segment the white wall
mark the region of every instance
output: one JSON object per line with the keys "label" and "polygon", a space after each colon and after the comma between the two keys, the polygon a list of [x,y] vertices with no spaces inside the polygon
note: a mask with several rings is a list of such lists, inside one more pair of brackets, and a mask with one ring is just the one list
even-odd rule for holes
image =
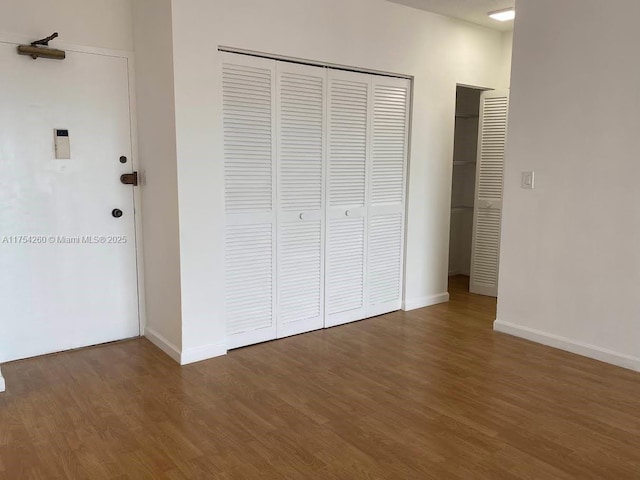
{"label": "white wall", "polygon": [[142,222],[144,253],[144,275],[146,306],[146,324],[145,333],[176,359],[182,348],[180,261],[175,115],[172,24],[171,0],[135,0],[133,5],[136,61],[135,65],[139,152],[141,169]]}
{"label": "white wall", "polygon": [[148,326],[181,354],[181,362],[224,352],[225,335],[224,295],[223,192],[220,98],[221,88],[217,49],[220,45],[415,76],[410,170],[406,294],[408,307],[415,307],[446,298],[451,177],[456,83],[490,87],[504,87],[504,34],[382,0],[95,0],[4,0],[0,6],[0,32],[36,39],[58,30],[64,43],[122,50],[136,49],[136,62],[139,147],[143,177],[142,196]]}
{"label": "white wall", "polygon": [[221,136],[221,75],[216,49],[219,45],[415,76],[409,195],[406,296],[408,307],[415,307],[446,299],[448,260],[449,222],[456,83],[499,88],[508,82],[503,77],[503,33],[380,0],[199,0],[183,1],[173,0],[173,24],[182,282],[183,348],[219,349],[225,338],[224,298],[223,197],[223,170]]}
{"label": "white wall", "polygon": [[0,33],[24,36],[35,40],[47,36],[56,31],[60,34],[59,41],[69,44],[119,50],[133,51],[133,43],[131,0],[1,0],[0,5]]}
{"label": "white wall", "polygon": [[499,87],[502,89],[507,89],[510,87],[511,77],[512,55],[514,32],[512,31],[507,31],[502,34],[502,61],[500,77],[505,83]]}
{"label": "white wall", "polygon": [[[640,64],[635,60],[640,37],[636,22],[640,15],[640,3],[636,0],[617,0],[614,6],[600,0],[537,0],[519,2],[516,22],[509,135],[506,164],[501,263],[497,329],[586,355],[640,370],[640,233],[638,137],[640,130]],[[536,190],[519,189],[521,171],[536,170]]]}

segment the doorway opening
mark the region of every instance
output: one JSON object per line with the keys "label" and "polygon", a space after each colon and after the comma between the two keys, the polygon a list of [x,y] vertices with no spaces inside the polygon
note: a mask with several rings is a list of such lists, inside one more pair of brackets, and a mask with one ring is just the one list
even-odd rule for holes
{"label": "doorway opening", "polygon": [[509,90],[488,90],[458,86],[457,91],[455,134],[452,183],[449,275],[454,279],[452,287],[458,286],[457,282],[463,282],[468,292],[497,298],[498,290],[501,223],[503,196],[503,185],[505,150],[507,135],[509,100]]}
{"label": "doorway opening", "polygon": [[476,186],[476,174],[481,95],[482,89],[463,86],[458,86],[456,92],[455,129],[451,203],[449,266],[449,283],[451,288],[468,292],[471,272],[474,214],[474,205]]}

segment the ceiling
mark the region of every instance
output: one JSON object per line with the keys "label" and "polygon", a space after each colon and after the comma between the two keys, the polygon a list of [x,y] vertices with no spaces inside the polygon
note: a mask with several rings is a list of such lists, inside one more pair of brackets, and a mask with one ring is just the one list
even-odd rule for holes
{"label": "ceiling", "polygon": [[513,29],[513,21],[501,22],[492,19],[487,16],[487,13],[507,8],[514,6],[515,0],[387,0],[392,2],[452,17],[499,30],[506,31]]}

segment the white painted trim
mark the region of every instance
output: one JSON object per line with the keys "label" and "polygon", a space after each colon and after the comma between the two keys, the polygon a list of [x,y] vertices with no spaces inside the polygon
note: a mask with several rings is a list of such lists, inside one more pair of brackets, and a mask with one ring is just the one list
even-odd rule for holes
{"label": "white painted trim", "polygon": [[[134,54],[132,51],[109,49],[67,43],[55,40],[55,45],[52,45],[52,47],[63,50],[79,53],[97,54],[99,55],[126,58],[133,58]],[[18,45],[31,43],[34,39],[23,35],[20,35],[7,32],[0,32],[0,43],[5,43]]]}
{"label": "white painted trim", "polygon": [[181,365],[185,365],[206,360],[227,354],[227,347],[226,342],[222,342],[189,349],[185,351],[181,351],[178,347],[161,335],[150,328],[146,327],[144,335],[148,340]]}
{"label": "white painted trim", "polygon": [[448,292],[440,294],[412,299],[405,300],[402,304],[402,310],[409,311],[434,305],[448,302],[450,297]]}
{"label": "white painted trim", "polygon": [[413,77],[410,83],[410,96],[409,107],[407,112],[408,118],[407,127],[406,162],[404,174],[404,181],[403,188],[404,188],[403,211],[402,270],[401,309],[405,311],[405,304],[407,301],[407,274],[408,270],[407,266],[408,262],[409,216],[409,185],[411,176],[412,158],[413,122],[414,106],[414,85],[415,83]]}
{"label": "white painted trim", "polygon": [[4,378],[3,378],[1,370],[0,371],[0,393],[5,391],[5,387],[6,387]]}
{"label": "white painted trim", "polygon": [[181,363],[181,353],[180,349],[169,341],[164,337],[147,326],[144,332],[144,336],[152,343],[169,356],[176,362]]}
{"label": "white painted trim", "polygon": [[206,360],[227,354],[227,347],[225,342],[217,342],[219,343],[192,348],[182,352],[180,364],[185,365]]}
{"label": "white painted trim", "polygon": [[448,273],[448,277],[457,276],[465,276],[469,277],[470,275],[470,269],[467,269],[463,270],[457,270],[451,271]]}
{"label": "white painted trim", "polygon": [[145,180],[142,174],[139,155],[138,140],[137,106],[136,95],[135,62],[135,57],[132,55],[127,57],[127,65],[129,80],[128,84],[129,90],[130,132],[131,154],[132,170],[139,172],[139,186],[133,187],[134,223],[136,242],[135,248],[136,252],[136,263],[138,306],[139,334],[142,336],[145,331],[147,322],[146,315],[146,299],[144,269],[144,242],[142,220],[142,194],[141,190],[144,186]]}
{"label": "white painted trim", "polygon": [[640,358],[631,356],[556,335],[506,322],[497,319],[494,323],[494,330],[498,332],[518,337],[548,346],[559,349],[621,367],[640,372]]}

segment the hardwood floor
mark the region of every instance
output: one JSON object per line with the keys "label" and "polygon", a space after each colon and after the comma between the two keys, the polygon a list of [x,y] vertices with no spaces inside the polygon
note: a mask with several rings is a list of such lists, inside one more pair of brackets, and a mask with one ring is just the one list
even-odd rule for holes
{"label": "hardwood floor", "polygon": [[2,365],[8,391],[0,396],[0,479],[163,479],[640,479],[640,374],[492,332],[495,300],[466,293],[463,278],[452,281],[450,303],[411,312],[399,312],[352,324],[233,351],[226,356],[181,368],[144,339],[49,356]]}

